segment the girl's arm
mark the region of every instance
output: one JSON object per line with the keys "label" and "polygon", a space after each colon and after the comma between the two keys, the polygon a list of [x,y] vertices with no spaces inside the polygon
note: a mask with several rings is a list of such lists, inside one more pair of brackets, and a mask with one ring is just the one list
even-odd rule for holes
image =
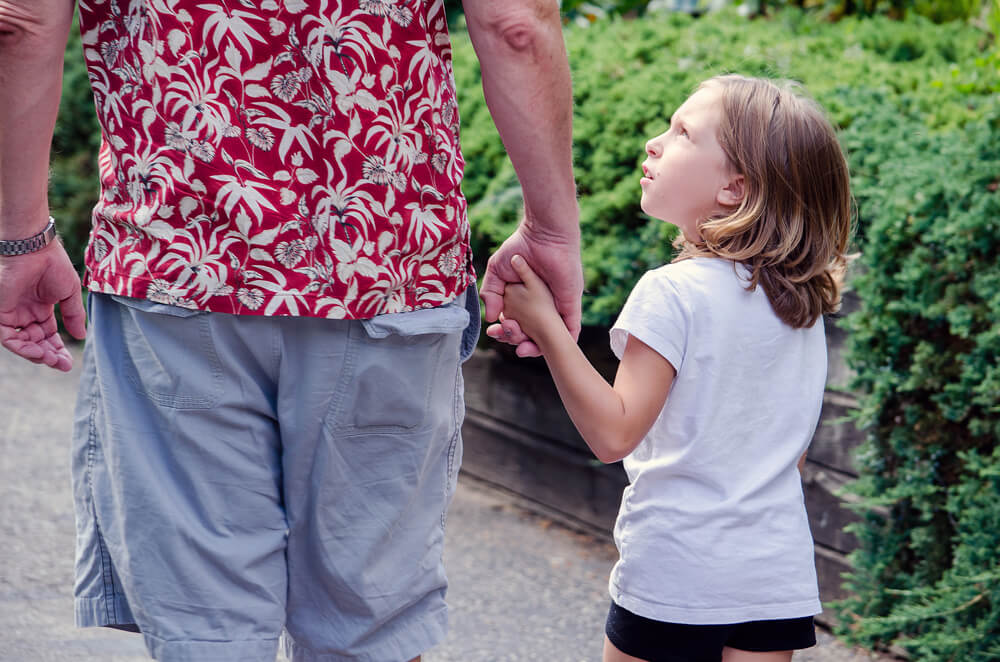
{"label": "girl's arm", "polygon": [[542,351],[565,407],[576,427],[597,458],[606,463],[618,461],[630,453],[641,441],[657,418],[665,402],[676,373],[674,367],[661,355],[634,337],[629,338],[612,387],[588,361],[566,328],[545,285],[519,255],[511,261],[522,280],[522,284],[507,284],[504,298],[504,317],[516,320]]}

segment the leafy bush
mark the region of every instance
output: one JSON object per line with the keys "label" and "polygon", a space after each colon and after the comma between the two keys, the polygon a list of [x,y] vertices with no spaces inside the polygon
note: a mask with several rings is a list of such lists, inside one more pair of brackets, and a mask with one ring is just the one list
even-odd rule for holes
{"label": "leafy bush", "polygon": [[967,19],[975,16],[989,0],[562,0],[561,5],[562,11],[570,18],[582,18],[592,21],[606,15],[639,14],[653,10],[703,11],[727,4],[740,6],[750,15],[766,14],[770,10],[789,6],[821,12],[825,17],[836,18],[852,15],[870,16],[885,15],[902,19],[909,11],[938,22]]}
{"label": "leafy bush", "polygon": [[849,359],[862,395],[859,423],[868,435],[860,454],[862,477],[851,489],[863,498],[863,523],[853,526],[862,546],[851,556],[855,572],[848,585],[855,596],[844,602],[845,625],[851,637],[869,644],[898,641],[918,659],[981,662],[1000,659],[1000,445],[1000,193],[1000,105],[993,100],[978,119],[945,131],[914,133],[919,117],[899,116],[871,127],[883,133],[876,141],[894,145],[893,160],[870,185],[862,187],[871,221],[863,254],[865,272],[855,282],[862,308],[849,318]]}
{"label": "leafy bush", "polygon": [[[916,134],[963,126],[981,115],[999,76],[995,67],[987,66],[978,46],[983,33],[958,23],[937,26],[919,16],[900,23],[883,17],[864,20],[853,18],[830,24],[809,13],[788,10],[772,20],[747,22],[729,10],[694,19],[684,14],[654,14],[639,20],[603,20],[588,28],[570,28],[565,32],[573,70],[575,104],[574,155],[581,206],[586,284],[585,323],[599,325],[611,322],[638,276],[652,266],[670,261],[673,228],[647,218],[639,208],[639,171],[645,139],[665,129],[670,114],[703,78],[726,71],[799,79],[827,107],[847,146],[863,216],[867,214],[866,195],[881,195],[877,186],[864,188],[864,183],[877,182],[881,170],[896,163],[893,146],[871,122],[854,122],[872,116],[893,127],[900,112],[909,115]],[[517,223],[521,202],[517,181],[483,103],[478,72],[469,43],[455,34],[455,63],[463,125],[462,143],[467,159],[465,190],[469,198],[475,253],[484,259]]]}
{"label": "leafy bush", "polygon": [[984,0],[749,0],[747,4],[756,5],[761,11],[768,7],[793,6],[818,10],[831,17],[838,18],[847,15],[857,15],[864,16],[885,15],[896,18],[902,18],[911,12],[928,18],[936,22],[963,20],[973,17],[984,6]]}

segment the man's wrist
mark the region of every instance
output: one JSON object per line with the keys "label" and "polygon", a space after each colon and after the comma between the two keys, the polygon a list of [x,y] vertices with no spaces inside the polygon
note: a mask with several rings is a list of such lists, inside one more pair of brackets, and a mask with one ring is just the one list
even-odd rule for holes
{"label": "man's wrist", "polygon": [[568,223],[557,228],[552,224],[540,223],[526,216],[522,221],[521,228],[524,235],[539,243],[575,247],[581,245],[581,231],[578,223],[572,224]]}
{"label": "man's wrist", "polygon": [[25,238],[5,240],[0,239],[0,256],[16,256],[28,254],[36,252],[44,248],[55,240],[56,236],[55,222],[53,217],[49,216],[48,224],[38,233]]}

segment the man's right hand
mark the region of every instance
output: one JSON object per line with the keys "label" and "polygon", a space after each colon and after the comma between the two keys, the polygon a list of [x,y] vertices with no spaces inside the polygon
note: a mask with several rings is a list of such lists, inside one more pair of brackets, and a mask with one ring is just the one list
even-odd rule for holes
{"label": "man's right hand", "polygon": [[83,339],[85,335],[85,312],[81,296],[80,279],[61,243],[57,241],[37,252],[18,256],[0,257],[0,345],[27,360],[68,372],[73,366],[73,359],[59,334],[54,308],[59,303],[65,329],[75,338]]}
{"label": "man's right hand", "polygon": [[[514,255],[521,255],[532,269],[550,289],[557,309],[574,339],[578,338],[581,327],[581,301],[583,286],[579,231],[575,229],[569,237],[533,232],[527,223],[523,223],[497,250],[488,261],[480,294],[485,306],[485,317],[488,322],[495,322],[501,319],[505,284],[521,282],[521,278],[510,262]],[[501,320],[501,324],[493,324],[487,328],[487,336],[517,346],[517,356],[540,356],[540,351],[535,343],[522,332],[514,320]]]}

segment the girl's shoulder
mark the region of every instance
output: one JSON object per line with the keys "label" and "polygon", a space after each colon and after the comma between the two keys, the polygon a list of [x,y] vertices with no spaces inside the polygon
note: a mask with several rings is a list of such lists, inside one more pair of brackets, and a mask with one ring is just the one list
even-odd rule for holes
{"label": "girl's shoulder", "polygon": [[745,266],[728,259],[704,257],[694,257],[663,265],[647,272],[643,277],[656,281],[667,281],[674,285],[677,289],[682,290],[692,287],[696,289],[717,285],[721,282],[727,282],[738,283],[743,280],[745,286],[749,274]]}

